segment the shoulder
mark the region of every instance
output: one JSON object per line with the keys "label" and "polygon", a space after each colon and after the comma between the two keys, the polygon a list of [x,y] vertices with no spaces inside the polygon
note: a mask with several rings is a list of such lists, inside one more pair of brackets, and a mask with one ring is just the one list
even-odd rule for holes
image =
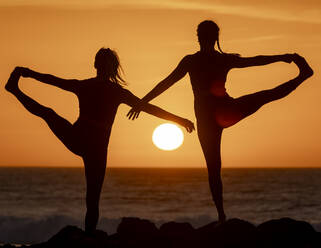
{"label": "shoulder", "polygon": [[116,96],[119,96],[121,98],[126,97],[132,93],[127,89],[123,87],[123,86],[113,82],[108,82],[108,86],[109,86],[112,93],[113,94]]}
{"label": "shoulder", "polygon": [[123,87],[123,86],[113,82],[109,81],[107,83],[113,90],[122,92],[125,91],[127,90]]}
{"label": "shoulder", "polygon": [[188,62],[192,62],[191,61],[199,56],[199,52],[197,52],[193,54],[187,54],[187,55],[183,57],[182,61]]}
{"label": "shoulder", "polygon": [[236,60],[240,58],[241,58],[239,54],[233,53],[224,53],[220,55],[224,56],[223,57],[229,60]]}
{"label": "shoulder", "polygon": [[85,88],[87,88],[93,85],[93,82],[96,80],[93,78],[88,78],[90,79],[75,80],[75,84],[76,83],[79,90],[81,90]]}
{"label": "shoulder", "polygon": [[238,63],[239,64],[242,59],[242,58],[239,54],[231,53],[223,53],[225,54],[221,54],[222,58],[222,59],[227,65],[227,66],[231,67],[235,67]]}
{"label": "shoulder", "polygon": [[117,95],[119,98],[120,103],[124,103],[128,105],[132,106],[137,103],[140,99],[136,96],[129,90],[125,88],[121,87],[123,86],[118,85],[117,88],[118,91],[117,92],[115,95]]}
{"label": "shoulder", "polygon": [[187,71],[193,61],[195,56],[194,54],[189,54],[185,56],[181,59],[181,60],[179,64],[179,67],[184,68],[185,68]]}
{"label": "shoulder", "polygon": [[96,78],[90,78],[86,79],[78,80],[77,81],[80,85],[84,85],[92,83],[97,81]]}

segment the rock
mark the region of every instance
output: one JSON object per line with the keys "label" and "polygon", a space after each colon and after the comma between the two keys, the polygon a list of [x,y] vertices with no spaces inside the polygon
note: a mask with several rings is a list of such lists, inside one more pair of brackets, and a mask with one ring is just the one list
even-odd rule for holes
{"label": "rock", "polygon": [[122,236],[153,236],[158,234],[158,230],[155,224],[148,220],[132,217],[124,217],[126,218],[122,218],[122,220],[117,229],[117,233]]}
{"label": "rock", "polygon": [[[93,234],[89,235],[79,228],[74,226],[66,226],[46,242],[29,246],[29,248],[235,248],[271,248],[286,247],[321,248],[321,233],[316,232],[309,223],[286,218],[268,221],[256,227],[252,224],[246,221],[238,219],[231,219],[222,224],[215,222],[210,223],[202,227],[195,229],[188,223],[169,222],[162,225],[159,230],[152,221],[136,218],[123,218],[122,222],[118,225],[117,233],[109,236],[105,232],[98,230]],[[7,244],[0,247],[12,248],[16,246]]]}
{"label": "rock", "polygon": [[314,243],[314,246],[317,247],[321,247],[321,232],[317,232],[314,241],[313,239]]}
{"label": "rock", "polygon": [[[75,247],[80,248],[100,248],[105,247],[109,244],[108,237],[107,233],[100,230],[96,230],[93,234],[87,234],[81,229],[77,227],[73,226],[67,226],[61,230],[55,235],[46,242],[37,247],[52,248],[57,247],[62,248],[66,247],[67,248]],[[32,248],[37,248],[33,246],[32,246]]]}
{"label": "rock", "polygon": [[248,247],[248,248],[252,247],[256,247],[257,242],[256,237],[257,231],[255,226],[249,222],[238,219],[231,219],[221,224],[217,222],[213,222],[209,224],[198,229],[197,232],[199,236],[202,247]]}
{"label": "rock", "polygon": [[167,222],[169,223],[164,223],[160,228],[160,233],[163,235],[167,236],[180,237],[192,234],[195,230],[190,223],[183,223],[171,222]]}
{"label": "rock", "polygon": [[3,244],[5,245],[1,246],[1,248],[14,248],[17,247],[10,244]]}
{"label": "rock", "polygon": [[277,219],[268,221],[263,223],[257,227],[260,247],[292,247],[290,248],[299,247],[321,247],[321,246],[316,246],[316,242],[318,242],[317,232],[314,229],[309,223],[303,221],[299,221],[288,218]]}
{"label": "rock", "polygon": [[212,222],[208,224],[197,229],[197,233],[202,236],[206,236],[212,234],[218,225],[219,225],[217,221],[213,221],[215,222]]}
{"label": "rock", "polygon": [[148,220],[137,218],[131,217],[123,218],[117,229],[117,234],[119,235],[121,247],[130,247],[135,248],[135,247],[139,248],[146,247],[158,247],[156,241],[159,237],[159,231],[154,223]]}
{"label": "rock", "polygon": [[190,223],[185,223],[169,222],[162,225],[161,224],[160,231],[160,239],[162,243],[164,246],[162,247],[185,247],[183,248],[192,247],[198,247],[198,239],[197,239],[195,230]]}

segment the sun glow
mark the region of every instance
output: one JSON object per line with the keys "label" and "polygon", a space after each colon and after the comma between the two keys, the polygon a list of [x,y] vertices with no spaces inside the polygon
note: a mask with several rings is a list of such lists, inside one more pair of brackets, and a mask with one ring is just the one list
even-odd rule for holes
{"label": "sun glow", "polygon": [[172,150],[177,149],[183,143],[184,137],[182,130],[180,128],[173,124],[167,123],[159,125],[156,129],[155,127],[155,129],[152,136],[153,144],[160,149],[169,151]]}

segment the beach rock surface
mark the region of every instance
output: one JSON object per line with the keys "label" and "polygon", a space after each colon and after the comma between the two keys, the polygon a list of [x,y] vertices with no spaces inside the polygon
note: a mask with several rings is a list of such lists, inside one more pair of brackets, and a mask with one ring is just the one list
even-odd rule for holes
{"label": "beach rock surface", "polygon": [[[246,221],[238,219],[231,219],[222,224],[217,222],[213,222],[196,229],[189,223],[168,222],[157,228],[155,224],[148,220],[136,218],[125,217],[119,225],[115,234],[109,235],[106,232],[98,230],[92,234],[87,234],[80,228],[73,226],[66,226],[46,242],[29,246],[21,246],[19,247],[42,248],[143,248],[203,248],[225,248],[244,247],[251,248],[284,247],[321,248],[321,233],[315,231],[309,223],[288,218],[277,219],[268,221],[256,226]],[[4,248],[17,247],[13,245],[8,244],[0,246]]]}

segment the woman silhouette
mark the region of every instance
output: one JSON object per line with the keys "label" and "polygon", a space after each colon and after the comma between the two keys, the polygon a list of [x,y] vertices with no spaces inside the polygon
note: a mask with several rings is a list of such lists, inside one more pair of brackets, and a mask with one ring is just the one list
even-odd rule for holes
{"label": "woman silhouette", "polygon": [[[303,58],[296,54],[289,54],[270,56],[241,57],[238,55],[225,53],[221,50],[219,42],[219,28],[215,22],[207,20],[200,23],[197,30],[198,39],[200,46],[200,51],[184,57],[172,73],[153,88],[141,101],[147,103],[159,95],[188,73],[190,78],[194,95],[194,108],[197,121],[197,127],[198,135],[206,162],[208,171],[209,183],[213,199],[217,209],[219,222],[224,222],[226,218],[224,211],[223,204],[221,173],[221,138],[223,129],[231,126],[255,112],[265,104],[284,97],[298,87],[302,82],[314,73]],[[226,78],[229,71],[233,68],[241,68],[268,64],[280,61],[289,63],[294,61],[301,71],[297,77],[275,88],[240,97],[235,99],[229,96],[226,91],[225,86]],[[127,115],[131,119],[138,118],[141,106],[139,105],[131,109]],[[217,43],[218,52],[214,47]]]}
{"label": "woman silhouette", "polygon": [[[130,106],[135,106],[139,104],[141,100],[129,91],[123,88],[120,84],[124,82],[119,73],[120,67],[119,60],[116,53],[110,49],[102,48],[96,53],[94,65],[97,71],[97,76],[93,78],[82,80],[68,80],[59,78],[52,75],[39,73],[27,68],[17,67],[12,73],[5,88],[15,96],[29,112],[44,119],[51,130],[62,142],[68,149],[77,155],[81,156],[84,162],[87,188],[86,195],[86,204],[87,210],[85,220],[85,231],[91,233],[95,231],[99,216],[99,202],[100,194],[105,174],[107,150],[110,134],[115,115],[119,104],[124,103]],[[41,105],[22,92],[18,87],[18,81],[20,76],[33,78],[44,83],[49,84],[74,93],[78,96],[80,113],[76,122],[72,124],[60,116],[51,109]],[[142,104],[142,110],[157,117],[175,122],[185,127],[188,132],[192,132],[194,129],[193,123],[186,119],[179,117],[150,104]]]}

